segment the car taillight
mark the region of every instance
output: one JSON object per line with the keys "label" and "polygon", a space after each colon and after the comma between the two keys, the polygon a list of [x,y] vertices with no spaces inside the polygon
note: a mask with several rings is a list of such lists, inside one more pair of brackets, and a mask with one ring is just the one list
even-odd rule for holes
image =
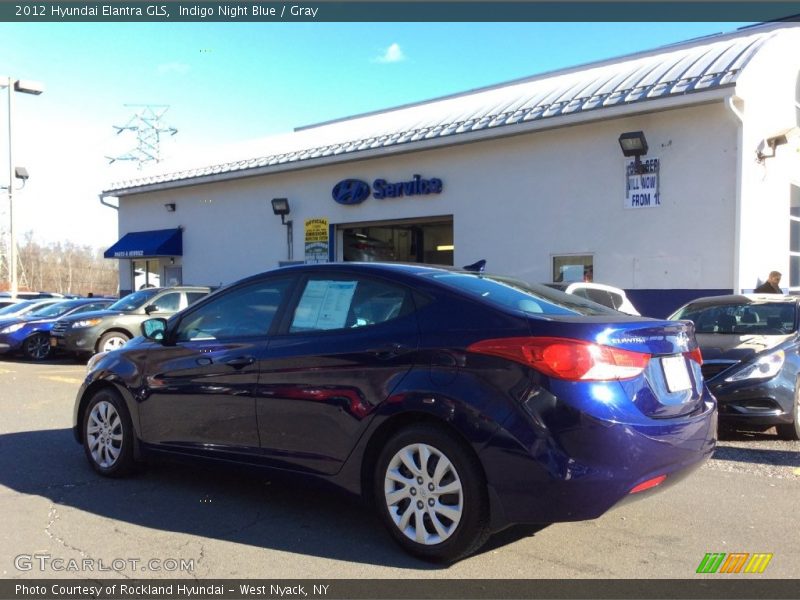
{"label": "car taillight", "polygon": [[684,352],[683,355],[695,361],[699,365],[703,365],[703,360],[701,350],[699,346],[693,350],[688,352]]}
{"label": "car taillight", "polygon": [[645,369],[650,358],[650,354],[636,352],[574,339],[543,337],[515,337],[484,340],[470,345],[467,350],[476,353],[498,356],[522,363],[550,376],[573,381],[600,381],[628,379],[638,376]]}
{"label": "car taillight", "polygon": [[639,484],[630,490],[628,494],[633,494],[641,492],[655,487],[659,485],[667,479],[667,475],[660,475]]}

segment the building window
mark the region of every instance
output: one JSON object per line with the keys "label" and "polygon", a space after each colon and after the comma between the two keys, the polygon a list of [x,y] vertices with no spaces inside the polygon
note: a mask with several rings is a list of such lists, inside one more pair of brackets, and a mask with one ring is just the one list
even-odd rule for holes
{"label": "building window", "polygon": [[553,282],[593,281],[593,255],[561,255],[557,256],[553,256]]}
{"label": "building window", "polygon": [[790,291],[800,291],[800,187],[792,185],[790,197],[790,212],[789,219],[790,233],[789,256],[790,259],[789,286]]}

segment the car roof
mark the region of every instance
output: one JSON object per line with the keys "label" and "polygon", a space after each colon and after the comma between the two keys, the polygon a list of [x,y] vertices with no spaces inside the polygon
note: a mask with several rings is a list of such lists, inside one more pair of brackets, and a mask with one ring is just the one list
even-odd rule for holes
{"label": "car roof", "polygon": [[689,302],[685,305],[713,305],[736,304],[761,303],[765,302],[794,303],[800,300],[800,296],[792,295],[770,294],[730,294],[727,295],[700,297]]}

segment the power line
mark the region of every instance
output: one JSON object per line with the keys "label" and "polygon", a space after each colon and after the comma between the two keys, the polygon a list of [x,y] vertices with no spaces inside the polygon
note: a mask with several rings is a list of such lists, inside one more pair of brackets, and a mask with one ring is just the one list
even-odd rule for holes
{"label": "power line", "polygon": [[137,143],[136,147],[125,153],[114,157],[106,156],[110,164],[119,161],[135,161],[140,171],[143,166],[149,163],[157,163],[161,161],[161,134],[168,134],[173,137],[179,130],[163,123],[164,114],[169,110],[169,105],[146,104],[142,105],[126,104],[126,107],[138,109],[125,126],[113,126],[116,131],[117,135],[127,132],[133,132],[136,136]]}

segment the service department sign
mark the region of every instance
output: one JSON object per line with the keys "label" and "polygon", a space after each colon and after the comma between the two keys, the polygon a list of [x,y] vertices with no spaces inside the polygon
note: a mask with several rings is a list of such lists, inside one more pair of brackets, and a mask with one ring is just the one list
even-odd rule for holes
{"label": "service department sign", "polygon": [[357,179],[345,179],[337,183],[332,190],[332,197],[338,203],[344,205],[356,205],[362,203],[371,195],[377,200],[392,199],[419,196],[426,196],[432,194],[440,194],[443,189],[443,181],[438,178],[427,179],[416,173],[410,181],[393,182],[380,178],[374,180],[371,186],[367,182]]}

